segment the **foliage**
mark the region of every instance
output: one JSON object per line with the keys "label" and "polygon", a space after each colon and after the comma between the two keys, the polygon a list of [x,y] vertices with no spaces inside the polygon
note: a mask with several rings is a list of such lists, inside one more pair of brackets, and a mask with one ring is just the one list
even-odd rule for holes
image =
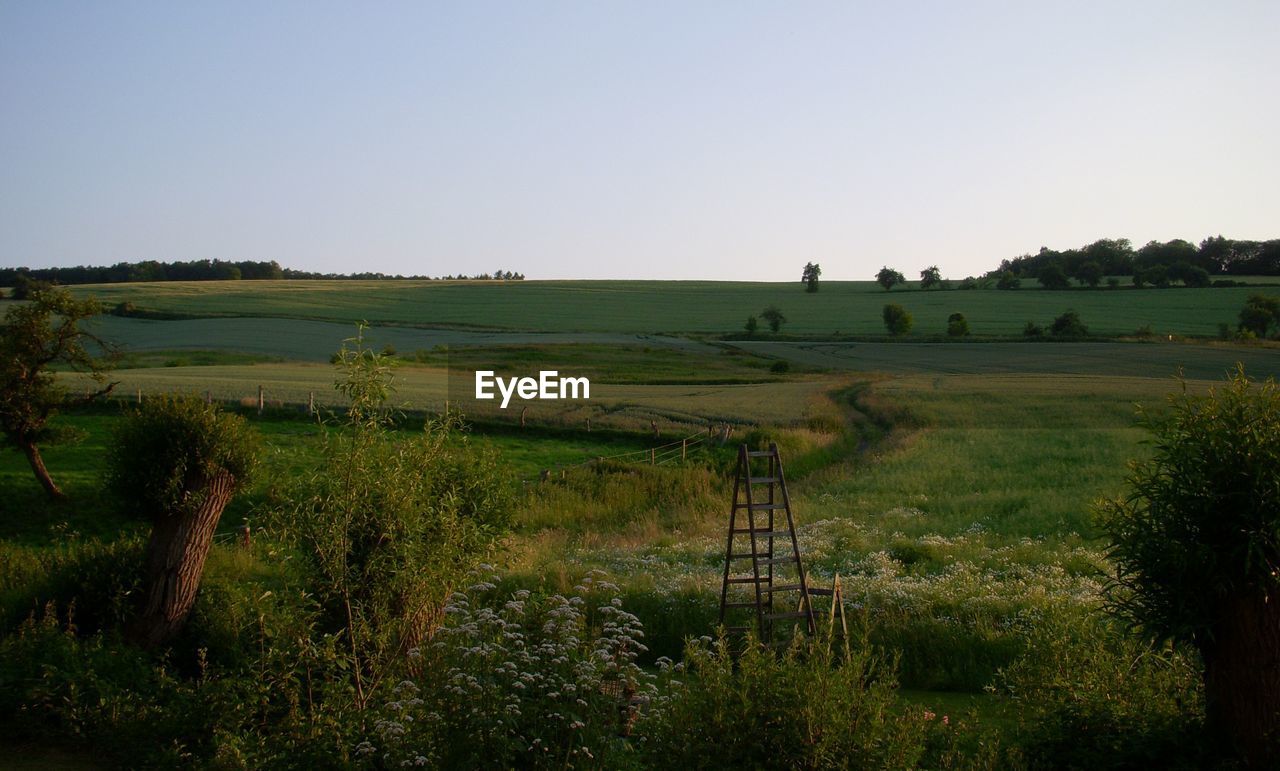
{"label": "foliage", "polygon": [[[0,427],[7,441],[28,453],[34,471],[51,495],[60,496],[60,492],[44,472],[36,445],[47,437],[46,429],[49,421],[66,400],[66,391],[51,369],[56,367],[85,372],[100,386],[105,382],[105,372],[110,368],[113,351],[104,341],[80,327],[81,322],[98,314],[102,308],[94,299],[78,300],[62,288],[37,288],[28,294],[30,302],[9,308],[0,324]],[[85,343],[107,352],[107,356],[95,356]],[[108,384],[92,396],[102,396],[112,389]]]}
{"label": "foliage", "polygon": [[171,515],[194,504],[190,496],[221,472],[229,472],[234,480],[234,489],[244,489],[256,467],[259,450],[257,439],[241,416],[226,413],[192,396],[161,396],[149,400],[122,423],[109,447],[107,485],[135,513],[152,520]]}
{"label": "foliage", "polygon": [[417,764],[448,768],[505,767],[553,768],[619,765],[618,753],[626,753],[614,737],[629,728],[636,706],[654,696],[653,679],[634,663],[645,650],[642,624],[623,608],[615,586],[596,573],[583,579],[570,596],[536,597],[526,590],[500,594],[496,575],[452,596],[446,609],[448,620],[431,642],[409,654],[419,675],[402,681],[375,724],[375,735],[359,747],[356,754],[378,759],[388,767]]}
{"label": "foliage", "polygon": [[1184,390],[1169,397],[1169,414],[1142,412],[1140,424],[1154,434],[1155,455],[1150,460],[1132,464],[1126,496],[1105,500],[1100,509],[1102,524],[1111,541],[1110,557],[1117,569],[1110,596],[1114,610],[1157,640],[1202,641],[1211,635],[1225,598],[1245,591],[1276,592],[1280,585],[1280,393],[1273,379],[1256,385],[1239,368],[1227,382],[1201,397]]}
{"label": "foliage", "polygon": [[1012,290],[1017,289],[1021,286],[1021,281],[1019,277],[1011,271],[1006,270],[1000,272],[996,287],[998,290]]}
{"label": "foliage", "polygon": [[889,267],[885,266],[876,274],[876,281],[884,290],[889,291],[896,285],[905,283],[906,279],[902,273]]}
{"label": "foliage", "polygon": [[891,335],[898,336],[904,335],[911,331],[913,323],[912,315],[903,306],[896,304],[886,304],[882,311],[882,318],[886,328]]}
{"label": "foliage", "polygon": [[394,391],[391,360],[365,345],[362,333],[343,344],[335,387],[350,400],[340,431],[326,436],[323,469],[301,480],[269,518],[279,537],[299,548],[310,570],[308,588],[320,602],[327,625],[343,637],[357,705],[362,707],[399,663],[405,651],[417,644],[436,623],[449,586],[508,526],[510,496],[492,454],[475,450],[462,434],[458,418],[450,416],[428,422],[423,433],[413,440],[399,441],[387,431],[394,414],[385,404]]}
{"label": "foliage", "polygon": [[748,336],[754,336],[759,326],[757,316],[752,315],[747,318],[744,328]]}
{"label": "foliage", "polygon": [[1252,332],[1257,338],[1265,338],[1273,326],[1280,333],[1280,296],[1271,296],[1256,294],[1249,297],[1239,314],[1239,330]]}
{"label": "foliage", "polygon": [[1054,337],[1069,338],[1080,338],[1088,336],[1088,328],[1084,325],[1076,311],[1068,310],[1054,319],[1049,329],[1049,333]]}
{"label": "foliage", "polygon": [[1143,644],[1098,616],[1058,615],[1043,619],[1031,632],[1026,652],[996,677],[996,691],[1011,699],[1019,711],[1018,745],[1032,767],[1095,769],[1152,768],[1196,769],[1212,766],[1212,747],[1205,732],[1198,657],[1191,651]]}
{"label": "foliage", "polygon": [[1061,266],[1056,263],[1050,263],[1044,267],[1036,274],[1036,278],[1044,289],[1053,290],[1063,290],[1069,288],[1070,284],[1069,278]]}
{"label": "foliage", "polygon": [[780,309],[770,304],[760,315],[768,324],[771,330],[775,333],[779,332],[782,325],[787,319]]}
{"label": "foliage", "polygon": [[1083,263],[1076,270],[1074,277],[1082,283],[1092,288],[1096,288],[1102,280],[1104,275],[1102,267],[1098,262],[1090,260]]}
{"label": "foliage", "polygon": [[966,337],[969,333],[969,326],[964,314],[957,312],[952,314],[948,319],[947,334],[952,337]]}
{"label": "foliage", "polygon": [[894,694],[893,668],[859,645],[850,660],[836,660],[820,646],[808,646],[801,640],[778,656],[749,639],[742,654],[735,656],[727,639],[691,641],[680,666],[664,661],[659,698],[639,726],[642,738],[641,750],[649,766],[673,768],[883,768],[940,767],[936,754],[948,741],[949,726],[921,708],[903,708]]}
{"label": "foliage", "polygon": [[921,289],[928,290],[942,285],[942,280],[939,268],[935,265],[926,268],[920,272],[920,285]]}
{"label": "foliage", "polygon": [[819,265],[815,263],[809,262],[804,267],[801,280],[806,286],[806,291],[812,293],[818,291],[818,284],[821,273],[821,269]]}

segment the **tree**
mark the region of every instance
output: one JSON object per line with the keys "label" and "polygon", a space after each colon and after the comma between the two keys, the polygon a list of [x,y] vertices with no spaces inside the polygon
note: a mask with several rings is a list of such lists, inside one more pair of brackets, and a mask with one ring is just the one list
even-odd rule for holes
{"label": "tree", "polygon": [[126,508],[152,521],[152,530],[147,549],[142,606],[127,630],[130,639],[150,649],[167,643],[182,628],[195,600],[214,532],[222,513],[234,494],[245,487],[256,461],[256,444],[244,418],[227,414],[193,397],[160,397],[134,412],[117,431],[108,456],[108,483]]}
{"label": "tree", "polygon": [[1280,330],[1280,297],[1256,294],[1249,297],[1239,314],[1239,328],[1244,331],[1249,331],[1260,338],[1265,338],[1273,325]]}
{"label": "tree", "polygon": [[810,262],[804,266],[801,280],[806,284],[806,291],[812,293],[818,291],[818,283],[821,272],[820,265]]}
{"label": "tree", "polygon": [[1096,288],[1101,282],[1104,276],[1102,265],[1095,261],[1088,261],[1081,264],[1077,269],[1075,275],[1076,279],[1092,288]]}
{"label": "tree", "polygon": [[1044,336],[1044,331],[1042,327],[1032,321],[1028,321],[1024,326],[1023,333],[1024,337],[1031,338],[1040,338]]}
{"label": "tree", "polygon": [[1000,273],[996,286],[997,290],[1013,290],[1019,288],[1021,282],[1019,277],[1011,271],[1005,270]]}
{"label": "tree", "polygon": [[942,280],[938,266],[930,266],[920,272],[920,283],[921,289],[927,290],[941,285]]}
{"label": "tree", "polygon": [[1087,328],[1082,322],[1077,312],[1073,310],[1068,310],[1055,318],[1050,328],[1050,334],[1056,337],[1085,337],[1089,334]]}
{"label": "tree", "polygon": [[782,312],[775,306],[770,305],[760,315],[768,324],[771,330],[775,333],[779,332],[782,324],[786,322],[786,319]]}
{"label": "tree", "polygon": [[891,335],[898,336],[907,334],[913,326],[913,319],[910,313],[900,305],[894,304],[886,304],[882,311],[882,318],[887,329]]}
{"label": "tree", "polygon": [[1131,464],[1126,496],[1104,501],[1099,508],[1102,525],[1110,540],[1110,559],[1116,570],[1107,594],[1111,608],[1152,640],[1189,643],[1199,650],[1204,666],[1206,713],[1210,725],[1225,733],[1252,768],[1276,767],[1280,754],[1280,626],[1280,393],[1273,378],[1261,384],[1249,381],[1240,365],[1227,383],[1199,396],[1183,391],[1170,397],[1167,413],[1142,413],[1139,423],[1154,434],[1152,459]]}
{"label": "tree", "polygon": [[[28,295],[30,302],[9,309],[0,325],[0,426],[7,441],[25,454],[35,476],[51,499],[65,497],[45,467],[39,444],[49,438],[48,423],[67,399],[66,389],[49,369],[53,366],[88,373],[99,389],[85,393],[84,401],[107,395],[115,384],[106,384],[106,373],[114,359],[114,349],[96,336],[80,328],[80,322],[102,312],[96,300],[77,300],[64,288],[38,287]],[[104,355],[94,356],[86,347],[86,343],[98,348]]]}
{"label": "tree", "polygon": [[756,316],[753,315],[748,317],[744,326],[745,329],[748,336],[754,336],[759,326],[758,321]]}
{"label": "tree", "polygon": [[963,337],[969,335],[969,328],[966,317],[961,313],[957,312],[950,315],[948,319],[947,334],[952,337]]}
{"label": "tree", "polygon": [[1051,290],[1061,290],[1069,288],[1070,284],[1068,277],[1062,267],[1056,263],[1050,263],[1041,269],[1036,277],[1043,288]]}
{"label": "tree", "polygon": [[876,281],[887,291],[891,290],[895,285],[905,283],[905,278],[902,273],[886,266],[879,271],[876,276]]}

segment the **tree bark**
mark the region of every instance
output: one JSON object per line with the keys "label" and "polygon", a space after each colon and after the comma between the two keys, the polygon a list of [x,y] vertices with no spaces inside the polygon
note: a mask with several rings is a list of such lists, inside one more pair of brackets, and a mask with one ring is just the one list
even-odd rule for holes
{"label": "tree bark", "polygon": [[1273,768],[1280,765],[1280,597],[1260,593],[1234,597],[1225,602],[1222,615],[1214,630],[1214,639],[1200,646],[1205,667],[1206,711],[1210,726],[1230,740],[1249,766],[1255,768]]}
{"label": "tree bark", "polygon": [[29,463],[37,479],[45,490],[50,499],[60,500],[66,497],[51,477],[44,463],[37,445],[33,442],[21,442],[21,448]]}
{"label": "tree bark", "polygon": [[182,627],[194,603],[215,528],[224,509],[234,493],[234,478],[229,472],[221,471],[192,493],[196,505],[163,516],[155,522],[148,545],[143,608],[130,626],[129,637],[143,647],[152,648],[162,645],[172,639]]}

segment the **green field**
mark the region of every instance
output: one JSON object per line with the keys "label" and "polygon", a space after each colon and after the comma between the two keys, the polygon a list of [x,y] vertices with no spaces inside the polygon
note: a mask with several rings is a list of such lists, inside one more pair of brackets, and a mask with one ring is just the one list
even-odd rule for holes
{"label": "green field", "polygon": [[[108,438],[137,393],[205,392],[243,412],[263,443],[263,474],[225,513],[207,573],[212,585],[267,596],[286,573],[282,550],[268,530],[248,553],[232,545],[236,526],[266,520],[291,484],[319,469],[324,431],[300,409],[313,394],[319,407],[341,411],[329,357],[354,330],[352,319],[382,320],[366,339],[397,359],[395,404],[413,413],[396,436],[415,434],[424,413],[459,407],[471,418],[470,440],[498,454],[501,479],[515,497],[511,531],[492,558],[506,590],[569,594],[590,570],[604,569],[646,629],[646,665],[681,654],[685,641],[714,631],[735,447],[777,441],[785,455],[800,541],[811,583],[824,586],[840,575],[857,644],[892,659],[902,691],[896,710],[923,708],[965,717],[964,743],[1003,748],[999,767],[1021,765],[1078,705],[1066,702],[1084,693],[1131,732],[1160,731],[1152,713],[1195,727],[1201,695],[1187,675],[1185,660],[1148,650],[1106,619],[1100,598],[1108,560],[1092,511],[1098,499],[1121,492],[1127,463],[1150,452],[1134,422],[1136,404],[1158,409],[1182,370],[1192,390],[1203,390],[1239,361],[1258,378],[1280,374],[1280,349],[1272,345],[1160,339],[1074,342],[714,340],[655,333],[681,331],[718,332],[740,305],[780,304],[798,332],[843,333],[875,334],[885,293],[866,284],[825,283],[816,296],[791,285],[663,282],[535,282],[508,284],[379,284],[339,282],[245,282],[239,285],[148,285],[105,288],[148,309],[226,317],[161,321],[111,317],[97,320],[98,330],[127,348],[114,406],[65,416],[84,441],[47,447],[48,466],[72,496],[65,506],[45,504],[19,453],[0,453],[0,565],[20,565],[146,532],[99,495]],[[1068,300],[1093,328],[1122,334],[1165,317],[1175,333],[1211,335],[1244,298],[1236,289],[894,293],[890,296],[940,325],[957,301],[984,335],[1016,334],[1030,312],[1043,324]],[[522,429],[517,408],[504,411],[469,401],[473,371],[483,368],[514,376],[551,368],[592,378],[591,401],[531,403]],[[733,432],[725,446],[703,441],[681,462],[653,463],[648,449],[724,424]],[[0,580],[0,612],[21,616],[38,588]],[[1057,663],[1074,661],[1073,685],[1061,688]],[[268,410],[256,414],[257,386],[263,386]],[[482,322],[496,331],[449,327]]]}
{"label": "green field", "polygon": [[74,288],[78,294],[94,294],[110,304],[127,301],[144,310],[194,316],[280,317],[298,319],[547,332],[726,334],[741,332],[746,318],[776,304],[788,318],[784,333],[808,335],[883,335],[880,311],[885,302],[900,303],[915,316],[915,335],[943,335],[950,313],[964,312],[974,335],[1017,336],[1029,320],[1045,326],[1066,309],[1075,309],[1094,335],[1128,335],[1146,326],[1156,335],[1216,336],[1219,323],[1233,324],[1247,296],[1262,290],[1248,287],[1044,291],[1039,289],[946,291],[882,290],[873,282],[825,282],[816,294],[805,293],[800,284],[684,281],[366,282],[349,281],[246,281],[92,285]]}

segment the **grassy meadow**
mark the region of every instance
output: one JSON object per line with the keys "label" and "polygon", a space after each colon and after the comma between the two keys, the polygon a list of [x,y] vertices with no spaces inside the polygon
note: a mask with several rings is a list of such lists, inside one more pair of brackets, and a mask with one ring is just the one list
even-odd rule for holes
{"label": "grassy meadow", "polygon": [[[1201,711],[1194,656],[1144,647],[1101,612],[1107,553],[1091,513],[1097,499],[1122,492],[1127,463],[1150,452],[1133,420],[1138,405],[1158,411],[1182,370],[1192,391],[1205,390],[1239,360],[1254,377],[1280,375],[1280,349],[1263,344],[1157,340],[1028,343],[994,341],[1073,306],[1093,331],[1120,337],[1148,324],[1158,334],[1210,336],[1235,317],[1245,289],[885,292],[869,282],[825,282],[815,296],[794,285],[693,282],[241,282],[117,285],[76,289],[159,312],[218,318],[100,318],[97,330],[126,346],[114,403],[59,418],[80,441],[48,445],[45,461],[71,497],[65,505],[46,504],[19,453],[0,452],[0,616],[9,635],[58,588],[75,583],[56,567],[143,539],[147,529],[99,494],[112,433],[137,398],[178,391],[210,395],[244,415],[261,443],[262,473],[224,514],[197,607],[204,630],[233,617],[240,635],[266,623],[265,603],[283,602],[297,555],[270,523],[295,482],[315,475],[332,432],[301,410],[313,393],[322,410],[342,412],[329,357],[361,318],[380,323],[366,337],[396,359],[394,404],[406,410],[395,437],[419,436],[424,417],[451,405],[471,421],[464,440],[495,456],[494,474],[512,499],[510,528],[490,556],[495,579],[482,582],[504,602],[515,596],[572,597],[601,570],[646,634],[640,664],[654,674],[682,658],[689,641],[714,635],[736,446],[778,443],[784,456],[803,555],[814,586],[841,578],[854,648],[885,663],[891,702],[884,715],[947,717],[944,750],[897,767],[1012,768],[1138,765],[1141,757],[1169,759],[1194,742]],[[962,310],[984,342],[712,340],[771,302],[782,307],[795,334],[878,335],[880,306],[891,299],[914,311],[918,330],[937,333],[951,311]],[[471,373],[481,368],[516,376],[547,368],[592,378],[591,401],[533,404],[524,416],[470,401]],[[646,451],[726,423],[732,433],[725,445],[703,439],[685,458],[652,465]],[[58,724],[45,730],[44,750],[94,746]],[[237,545],[233,533],[247,521],[258,534],[249,550]],[[253,751],[220,764],[200,756],[210,767],[253,767]],[[129,763],[114,749],[80,764]],[[225,667],[230,643],[207,654]],[[256,412],[257,386],[265,388],[267,410]],[[360,764],[347,746],[336,765]],[[655,706],[676,692],[662,685]],[[66,374],[73,394],[82,382]]]}
{"label": "grassy meadow", "polygon": [[915,335],[944,335],[949,314],[963,312],[975,336],[1018,336],[1029,320],[1045,327],[1064,310],[1075,309],[1093,334],[1111,336],[1130,335],[1147,326],[1156,335],[1215,336],[1221,323],[1233,324],[1246,298],[1252,293],[1277,290],[1250,287],[1086,290],[1046,291],[1038,289],[920,291],[911,287],[885,292],[873,281],[824,281],[816,294],[805,293],[800,283],[677,281],[360,282],[356,281],[244,281],[90,285],[75,288],[76,293],[96,295],[111,305],[130,301],[140,310],[185,316],[260,317],[486,330],[513,330],[550,333],[691,333],[717,335],[742,332],[745,319],[772,304],[780,308],[788,320],[782,331],[794,335],[884,335],[880,312],[886,302],[900,303],[915,316]]}

